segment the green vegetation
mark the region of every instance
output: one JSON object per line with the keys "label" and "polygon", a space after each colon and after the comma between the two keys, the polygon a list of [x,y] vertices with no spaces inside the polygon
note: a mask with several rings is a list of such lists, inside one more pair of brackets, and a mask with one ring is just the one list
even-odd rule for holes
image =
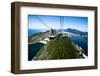
{"label": "green vegetation", "polygon": [[61,35],[63,34],[58,34],[55,39],[50,41],[51,42],[47,42],[49,43],[47,44],[41,49],[39,51],[36,55],[36,60],[44,60],[59,59],[68,59],[79,58],[83,57],[79,54],[79,51],[73,46],[72,42],[69,37],[65,36]]}

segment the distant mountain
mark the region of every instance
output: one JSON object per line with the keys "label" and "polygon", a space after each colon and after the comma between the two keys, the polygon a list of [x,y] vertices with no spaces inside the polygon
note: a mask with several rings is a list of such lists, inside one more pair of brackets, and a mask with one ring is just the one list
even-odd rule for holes
{"label": "distant mountain", "polygon": [[43,40],[48,37],[49,31],[45,31],[47,32],[39,32],[35,33],[30,36],[28,36],[28,43],[34,43],[38,41]]}
{"label": "distant mountain", "polygon": [[64,30],[66,32],[68,32],[80,35],[81,36],[86,35],[84,36],[88,35],[88,32],[85,32],[74,29],[69,28]]}

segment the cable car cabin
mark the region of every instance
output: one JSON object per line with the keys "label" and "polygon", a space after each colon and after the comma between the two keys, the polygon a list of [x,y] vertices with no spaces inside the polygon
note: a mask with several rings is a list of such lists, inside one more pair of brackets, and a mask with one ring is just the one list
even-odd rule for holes
{"label": "cable car cabin", "polygon": [[49,36],[50,41],[51,40],[53,40],[57,37],[53,36]]}
{"label": "cable car cabin", "polygon": [[56,34],[56,30],[55,29],[51,29],[51,33],[49,37],[50,40],[52,40],[56,38],[55,36]]}

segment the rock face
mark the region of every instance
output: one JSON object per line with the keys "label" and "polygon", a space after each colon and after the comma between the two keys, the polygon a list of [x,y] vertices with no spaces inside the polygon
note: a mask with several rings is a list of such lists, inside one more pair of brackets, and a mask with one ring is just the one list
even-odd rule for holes
{"label": "rock face", "polygon": [[64,34],[58,34],[54,40],[52,40],[42,47],[36,55],[34,59],[35,60],[47,60],[62,59],[73,59],[80,58],[84,58],[80,52],[82,50],[79,50],[79,49],[74,46],[76,45],[73,45],[73,44],[69,37],[65,36],[62,35]]}

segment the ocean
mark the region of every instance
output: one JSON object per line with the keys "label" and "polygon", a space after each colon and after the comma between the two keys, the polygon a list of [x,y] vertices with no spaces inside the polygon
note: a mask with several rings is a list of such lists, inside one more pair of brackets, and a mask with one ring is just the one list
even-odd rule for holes
{"label": "ocean", "polygon": [[28,29],[28,36],[30,36],[35,33],[42,32],[48,31],[45,29]]}
{"label": "ocean", "polygon": [[33,59],[33,58],[36,54],[44,45],[44,44],[37,42],[39,43],[29,44],[28,45],[28,59],[29,61]]}
{"label": "ocean", "polygon": [[88,55],[88,38],[82,38],[81,36],[73,34],[70,34],[69,36],[73,43],[77,44],[79,46],[83,49],[85,50],[85,55],[89,56]]}

